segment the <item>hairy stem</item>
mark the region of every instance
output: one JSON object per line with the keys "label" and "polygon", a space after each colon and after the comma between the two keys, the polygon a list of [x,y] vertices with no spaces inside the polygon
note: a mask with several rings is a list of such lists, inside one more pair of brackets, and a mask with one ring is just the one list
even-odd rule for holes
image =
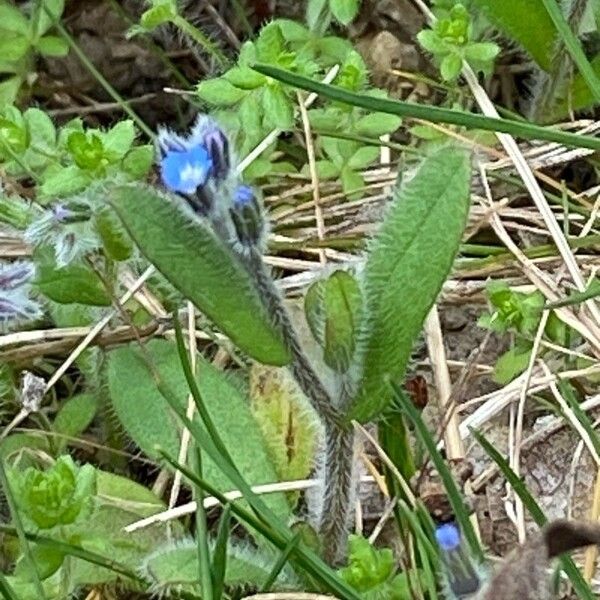
{"label": "hairy stem", "polygon": [[325,430],[325,442],[326,446],[325,459],[322,469],[323,502],[322,511],[320,516],[319,529],[323,543],[325,560],[330,564],[334,565],[343,561],[346,553],[346,547],[353,500],[355,493],[355,480],[353,476],[354,462],[354,446],[355,436],[354,431],[326,425]]}
{"label": "hairy stem", "polygon": [[317,413],[326,424],[336,424],[338,428],[342,426],[342,415],[340,411],[334,404],[330,396],[303,351],[288,314],[285,308],[271,276],[264,264],[262,257],[256,249],[251,249],[248,254],[247,263],[255,279],[258,291],[266,305],[269,314],[275,325],[281,332],[284,342],[289,349],[292,356],[290,368],[295,379]]}
{"label": "hairy stem", "polygon": [[254,276],[259,294],[264,301],[275,325],[279,328],[292,356],[290,368],[298,384],[324,423],[325,429],[325,459],[321,467],[322,491],[322,507],[319,514],[319,532],[323,543],[325,560],[331,564],[339,563],[345,556],[354,487],[353,469],[354,465],[354,430],[342,421],[349,402],[350,389],[348,385],[342,385],[339,402],[335,403],[312,367],[302,348],[279,293],[270,274],[267,269],[258,250],[252,249],[244,260]]}

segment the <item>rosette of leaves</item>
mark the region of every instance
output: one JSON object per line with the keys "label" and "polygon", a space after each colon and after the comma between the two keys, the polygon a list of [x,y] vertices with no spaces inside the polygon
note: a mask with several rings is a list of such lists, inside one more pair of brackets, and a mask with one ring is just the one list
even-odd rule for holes
{"label": "rosette of leaves", "polygon": [[85,190],[91,183],[104,178],[132,180],[143,180],[149,172],[154,156],[152,145],[134,146],[136,132],[132,120],[120,121],[107,131],[83,127],[82,119],[74,119],[58,130],[45,112],[34,107],[22,112],[14,106],[7,106],[0,114],[0,162],[7,173],[19,177],[36,175],[39,180],[37,200],[43,203],[58,197],[67,197]]}
{"label": "rosette of leaves", "polygon": [[399,573],[397,569],[397,563],[390,548],[378,549],[374,548],[367,539],[357,535],[350,535],[349,540],[349,558],[348,565],[338,571],[340,577],[358,591],[365,600],[404,600],[411,597],[408,579],[405,573]]}
{"label": "rosette of leaves", "polygon": [[200,99],[211,106],[222,108],[236,107],[234,112],[217,113],[217,117],[233,131],[241,131],[240,137],[235,144],[241,154],[247,154],[273,128],[284,130],[291,129],[294,125],[294,112],[295,96],[293,90],[284,88],[282,84],[252,70],[251,65],[257,62],[262,62],[309,76],[314,75],[319,69],[312,56],[296,52],[285,37],[279,22],[274,21],[263,28],[255,41],[248,41],[242,47],[239,54],[237,65],[227,71],[220,77],[202,81],[197,88],[197,94]]}
{"label": "rosette of leaves", "polygon": [[[487,294],[492,310],[479,318],[479,325],[492,331],[502,334],[510,332],[514,335],[512,347],[497,359],[494,370],[494,379],[501,384],[506,384],[524,371],[528,366],[535,336],[538,329],[545,301],[543,296],[538,290],[531,293],[518,292],[511,289],[505,282],[493,281],[487,284]],[[567,326],[552,312],[549,317],[544,330],[544,334],[550,341],[563,344],[567,342]]]}
{"label": "rosette of leaves", "polygon": [[464,60],[468,61],[473,68],[486,74],[490,74],[493,66],[493,61],[499,52],[499,46],[491,42],[478,42],[473,40],[473,29],[470,15],[464,5],[457,3],[450,10],[448,16],[437,20],[433,27],[419,32],[417,38],[422,47],[433,55],[436,62],[439,66],[442,78],[446,81],[454,81],[460,74]]}
{"label": "rosette of leaves", "polygon": [[11,3],[3,0],[0,4],[0,72],[3,76],[0,85],[0,106],[12,103],[16,100],[21,87],[31,76],[35,69],[35,54],[47,57],[63,57],[69,52],[69,45],[63,38],[50,34],[56,20],[60,19],[64,9],[64,0],[44,0],[30,4],[32,8],[29,15]]}
{"label": "rosette of leaves", "polygon": [[39,529],[50,529],[57,526],[71,525],[76,521],[88,518],[92,511],[96,484],[96,473],[92,465],[77,466],[69,455],[60,456],[50,469],[43,471],[31,467],[23,471],[12,469],[8,472],[9,482],[17,502],[18,509],[26,519]]}

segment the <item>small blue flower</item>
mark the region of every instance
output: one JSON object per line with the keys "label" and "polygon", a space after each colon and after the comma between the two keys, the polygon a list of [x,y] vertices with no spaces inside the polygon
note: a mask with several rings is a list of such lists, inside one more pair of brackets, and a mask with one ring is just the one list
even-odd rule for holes
{"label": "small blue flower", "polygon": [[190,148],[182,149],[168,149],[160,162],[162,181],[169,190],[185,194],[194,194],[199,187],[204,186],[213,167],[213,162],[205,147],[199,145]]}
{"label": "small blue flower", "polygon": [[460,546],[461,540],[460,533],[457,527],[454,523],[446,523],[438,526],[435,532],[436,540],[441,548],[446,551],[451,551],[456,549]]}
{"label": "small blue flower", "polygon": [[250,186],[244,185],[239,185],[236,189],[234,195],[234,203],[239,206],[243,206],[250,205],[255,199],[254,191]]}

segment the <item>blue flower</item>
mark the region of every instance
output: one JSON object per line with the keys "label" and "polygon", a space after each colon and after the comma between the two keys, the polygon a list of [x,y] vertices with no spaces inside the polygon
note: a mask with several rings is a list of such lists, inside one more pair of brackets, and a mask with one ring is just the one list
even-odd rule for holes
{"label": "blue flower", "polygon": [[213,162],[204,146],[198,145],[188,148],[169,148],[165,153],[160,163],[162,181],[169,190],[185,194],[194,194],[199,187],[204,186],[213,167]]}
{"label": "blue flower", "polygon": [[166,129],[159,130],[157,143],[160,154],[161,177],[164,184],[170,191],[191,195],[199,191],[212,178],[218,183],[226,179],[230,171],[231,159],[228,138],[218,125],[215,120],[205,115],[199,115],[193,127],[187,136],[181,136]]}
{"label": "blue flower", "polygon": [[446,551],[452,551],[459,547],[461,542],[460,533],[456,525],[452,523],[447,523],[437,527],[435,534],[437,542],[442,549]]}
{"label": "blue flower", "polygon": [[240,207],[249,205],[254,202],[255,198],[254,191],[250,186],[244,185],[239,185],[236,189],[234,195],[234,203]]}

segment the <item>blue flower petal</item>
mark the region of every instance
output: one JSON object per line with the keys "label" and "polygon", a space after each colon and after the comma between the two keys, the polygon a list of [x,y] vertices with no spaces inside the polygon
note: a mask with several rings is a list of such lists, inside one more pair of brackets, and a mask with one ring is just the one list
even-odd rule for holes
{"label": "blue flower petal", "polygon": [[253,189],[249,186],[245,185],[241,185],[236,188],[234,196],[234,203],[239,206],[243,206],[248,205],[252,203],[254,199],[254,193]]}
{"label": "blue flower petal", "polygon": [[208,154],[207,150],[202,146],[196,146],[184,151],[168,151],[160,162],[161,170],[161,175],[164,185],[172,191],[188,194],[194,193],[197,189],[205,184],[212,167],[212,161]]}
{"label": "blue flower petal", "polygon": [[456,525],[452,523],[449,523],[438,526],[435,533],[437,542],[442,549],[446,551],[452,551],[459,547],[461,542],[460,533]]}

